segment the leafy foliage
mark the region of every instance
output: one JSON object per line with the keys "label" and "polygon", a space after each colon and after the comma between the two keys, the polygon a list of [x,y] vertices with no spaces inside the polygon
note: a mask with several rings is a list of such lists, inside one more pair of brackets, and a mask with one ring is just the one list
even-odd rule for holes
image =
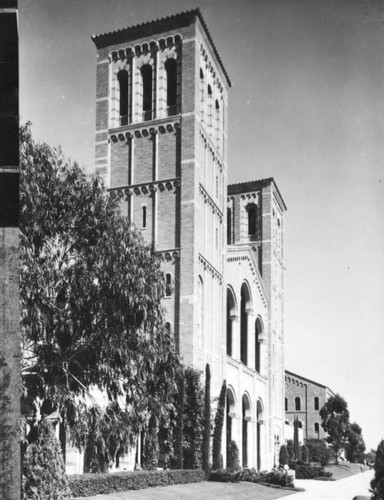
{"label": "leafy foliage", "polygon": [[[100,179],[94,176],[89,180],[80,168],[65,159],[60,149],[53,149],[45,144],[37,144],[32,140],[30,123],[20,129],[21,173],[20,192],[21,222],[20,257],[21,265],[20,288],[24,394],[27,399],[26,411],[33,415],[40,401],[49,401],[63,413],[73,432],[77,446],[86,446],[81,436],[87,436],[89,420],[87,416],[94,388],[100,389],[109,402],[120,403],[112,408],[129,429],[129,433],[116,434],[115,419],[111,419],[115,438],[122,443],[114,448],[123,448],[148,421],[148,414],[159,416],[168,411],[179,363],[170,334],[164,326],[160,301],[164,293],[164,282],[159,260],[128,221],[118,215],[118,200],[106,193]],[[110,420],[106,419],[98,426],[105,430]],[[109,454],[107,442],[102,454]]]}
{"label": "leafy foliage", "polygon": [[[212,462],[212,466],[215,471],[221,468],[221,448],[222,432],[224,421],[225,402],[226,396],[226,382],[224,379],[219,397],[217,409],[215,417],[214,426],[213,441]],[[228,457],[227,462],[228,464]]]}
{"label": "leafy foliage", "polygon": [[202,441],[204,410],[204,392],[200,382],[201,375],[199,371],[192,368],[186,368],[184,373],[185,381],[185,395],[184,412],[183,435],[183,452],[184,468],[189,469],[201,468],[202,460]]}
{"label": "leafy foliage", "polygon": [[279,456],[279,465],[281,466],[288,465],[289,463],[289,455],[287,449],[285,445],[282,445],[280,449]]}
{"label": "leafy foliage", "polygon": [[322,419],[322,426],[324,430],[328,435],[326,441],[331,444],[336,455],[336,463],[338,463],[338,459],[344,449],[347,442],[348,442],[349,420],[349,412],[346,401],[338,394],[329,398],[320,411],[320,415]]}
{"label": "leafy foliage", "polygon": [[158,430],[159,432],[157,418],[152,415],[149,420],[149,423],[145,437],[143,455],[143,463],[144,469],[149,470],[156,470],[158,463],[159,453]]}
{"label": "leafy foliage", "polygon": [[374,467],[375,475],[371,482],[371,486],[372,498],[374,500],[384,500],[384,439],[379,444],[376,453],[376,457]]}
{"label": "leafy foliage", "polygon": [[211,432],[211,410],[210,389],[211,379],[210,366],[207,362],[206,366],[205,377],[204,414],[203,444],[202,455],[202,465],[207,477],[209,473],[210,446]]}
{"label": "leafy foliage", "polygon": [[24,457],[22,466],[23,478],[22,486],[23,490],[23,500],[63,500],[70,497],[70,492],[68,486],[67,478],[65,474],[65,468],[59,444],[54,434],[50,423],[46,421],[41,421],[38,427],[37,440],[28,446]]}
{"label": "leafy foliage", "polygon": [[309,458],[309,462],[320,462],[323,466],[329,463],[332,459],[334,455],[332,449],[328,447],[324,440],[314,439],[306,439],[306,446],[308,450]]}
{"label": "leafy foliage", "polygon": [[348,432],[348,441],[345,448],[347,461],[348,460],[353,463],[363,463],[364,459],[364,453],[366,448],[362,434],[362,430],[360,426],[356,423],[352,423],[349,427]]}
{"label": "leafy foliage", "polygon": [[293,462],[294,460],[294,444],[293,440],[287,440],[287,450],[289,457],[289,463]]}
{"label": "leafy foliage", "polygon": [[297,417],[295,417],[294,422],[294,430],[293,449],[294,461],[299,462],[297,461],[301,461],[301,448],[299,442],[299,421]]}
{"label": "leafy foliage", "polygon": [[308,463],[309,459],[309,451],[307,446],[305,445],[304,444],[301,448],[301,451],[302,461],[304,464]]}
{"label": "leafy foliage", "polygon": [[184,420],[185,391],[185,383],[184,374],[180,371],[178,378],[178,384],[177,407],[176,426],[174,436],[175,468],[179,469],[183,469],[184,462],[183,453]]}
{"label": "leafy foliage", "polygon": [[240,469],[239,452],[238,446],[234,440],[233,440],[229,442],[227,452],[227,469],[231,471],[236,471]]}

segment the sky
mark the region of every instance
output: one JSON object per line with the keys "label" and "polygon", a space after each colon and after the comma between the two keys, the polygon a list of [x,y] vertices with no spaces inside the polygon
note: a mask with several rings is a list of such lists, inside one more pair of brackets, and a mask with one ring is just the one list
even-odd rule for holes
{"label": "sky", "polygon": [[347,400],[352,420],[361,425],[367,449],[376,448],[384,433],[384,204],[384,1],[377,0],[161,0],[19,0],[20,58],[20,121],[31,120],[35,139],[63,147],[64,152],[92,172],[94,161],[96,50],[90,35],[112,31],[199,7],[233,85],[229,97],[229,183],[274,177],[288,207],[285,223],[285,366],[289,370],[328,386]]}

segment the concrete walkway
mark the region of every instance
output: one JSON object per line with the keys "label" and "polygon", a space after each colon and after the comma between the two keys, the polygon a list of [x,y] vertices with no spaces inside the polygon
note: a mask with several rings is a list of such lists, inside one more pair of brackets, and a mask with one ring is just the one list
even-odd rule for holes
{"label": "concrete walkway", "polygon": [[288,496],[288,500],[351,500],[358,495],[364,495],[369,496],[369,485],[375,471],[367,471],[335,481],[295,480],[295,487],[305,488],[305,492],[292,493],[284,490],[268,488],[255,484],[246,482],[236,483],[223,483],[209,482],[163,487],[157,487],[134,491],[112,493],[107,495],[99,495],[92,497],[87,497],[87,500],[211,500],[219,499],[224,500],[271,500]]}
{"label": "concrete walkway", "polygon": [[295,487],[305,488],[306,492],[295,493],[289,496],[289,500],[321,500],[325,499],[344,500],[351,500],[358,495],[364,495],[370,497],[369,490],[370,482],[374,475],[373,469],[335,481],[298,480],[295,480]]}

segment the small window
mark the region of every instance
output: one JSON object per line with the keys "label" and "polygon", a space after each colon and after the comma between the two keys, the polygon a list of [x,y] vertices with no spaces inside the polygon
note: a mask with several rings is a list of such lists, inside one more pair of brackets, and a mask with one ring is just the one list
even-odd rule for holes
{"label": "small window", "polygon": [[147,208],[146,206],[142,206],[142,227],[144,230],[147,226]]}
{"label": "small window", "polygon": [[257,229],[257,208],[254,204],[250,204],[246,207],[248,214],[248,235],[256,235]]}
{"label": "small window", "polygon": [[314,426],[315,433],[318,435],[319,433],[319,423],[315,423]]}
{"label": "small window", "polygon": [[288,400],[289,399],[285,398],[285,411],[288,411]]}
{"label": "small window", "polygon": [[165,295],[166,297],[170,297],[172,294],[172,277],[170,273],[167,273],[165,276]]}
{"label": "small window", "polygon": [[298,428],[302,429],[303,426],[301,421],[299,419],[298,421]]}
{"label": "small window", "polygon": [[320,398],[316,397],[314,399],[314,408],[315,410],[319,410],[319,399]]}
{"label": "small window", "polygon": [[228,245],[232,244],[232,212],[231,208],[228,207],[227,210],[227,243]]}
{"label": "small window", "polygon": [[219,187],[219,182],[218,177],[216,174],[215,183],[215,192],[216,198],[218,197]]}
{"label": "small window", "polygon": [[296,397],[295,400],[295,409],[296,411],[300,411],[301,409],[301,401],[299,397]]}

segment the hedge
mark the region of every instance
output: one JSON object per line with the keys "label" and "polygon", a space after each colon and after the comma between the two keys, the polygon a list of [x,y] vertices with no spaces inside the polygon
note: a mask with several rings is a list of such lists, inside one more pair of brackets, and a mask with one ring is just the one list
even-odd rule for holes
{"label": "hedge", "polygon": [[150,487],[199,482],[205,480],[205,473],[201,470],[167,470],[163,471],[142,471],[94,474],[72,475],[68,477],[69,486],[73,497],[82,497],[93,496],[99,494],[106,494],[119,491],[137,490]]}
{"label": "hedge", "polygon": [[295,471],[296,479],[316,479],[329,480],[332,476],[332,472],[325,471],[324,467],[319,465],[299,464],[291,464],[291,468]]}

